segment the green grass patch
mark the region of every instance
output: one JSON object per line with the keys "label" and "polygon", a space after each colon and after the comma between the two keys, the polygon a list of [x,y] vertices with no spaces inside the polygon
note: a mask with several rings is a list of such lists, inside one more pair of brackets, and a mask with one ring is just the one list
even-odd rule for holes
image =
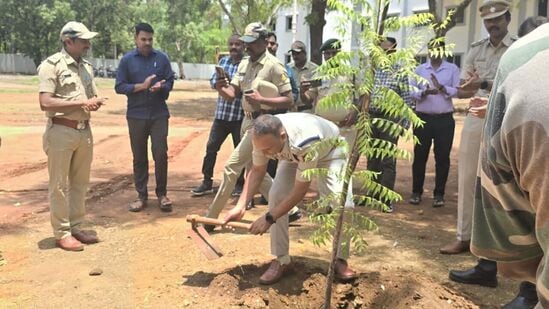
{"label": "green grass patch", "polygon": [[0,89],[0,93],[14,94],[31,93],[37,93],[37,90],[35,89]]}
{"label": "green grass patch", "polygon": [[3,136],[7,136],[20,134],[24,133],[28,131],[28,128],[24,127],[12,127],[0,126],[0,135]]}
{"label": "green grass patch", "polygon": [[7,83],[17,84],[22,85],[37,85],[39,84],[39,80],[38,76],[18,76],[11,79],[7,78],[4,78],[0,79],[0,81]]}

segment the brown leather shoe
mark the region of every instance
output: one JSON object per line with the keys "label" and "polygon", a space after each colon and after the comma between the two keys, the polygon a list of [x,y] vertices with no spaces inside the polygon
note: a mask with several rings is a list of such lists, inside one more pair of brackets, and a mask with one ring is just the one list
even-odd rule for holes
{"label": "brown leather shoe", "polygon": [[170,199],[166,196],[161,196],[158,198],[159,204],[159,208],[160,206],[161,211],[166,212],[171,212],[172,210],[172,203]]}
{"label": "brown leather shoe", "polygon": [[75,231],[77,232],[72,232],[72,236],[82,243],[85,244],[94,244],[99,242],[99,240],[95,232],[91,231]]}
{"label": "brown leather shoe", "polygon": [[470,241],[461,241],[457,240],[441,248],[440,251],[441,254],[458,254],[469,251],[469,249]]}
{"label": "brown leather shoe", "polygon": [[145,201],[141,199],[136,199],[136,200],[129,203],[129,211],[134,212],[139,212],[145,208],[146,206],[146,201]]}
{"label": "brown leather shoe", "polygon": [[289,264],[281,265],[279,261],[276,259],[274,259],[265,273],[260,277],[259,282],[261,284],[268,285],[273,284],[279,281],[288,271],[290,267],[291,263]]}
{"label": "brown leather shoe", "polygon": [[69,236],[56,241],[56,246],[64,250],[69,251],[83,251],[84,249],[84,245],[78,240],[72,236]]}
{"label": "brown leather shoe", "polygon": [[342,259],[337,259],[336,263],[335,264],[335,278],[341,281],[348,281],[356,279],[357,275],[356,272],[349,267],[347,261]]}

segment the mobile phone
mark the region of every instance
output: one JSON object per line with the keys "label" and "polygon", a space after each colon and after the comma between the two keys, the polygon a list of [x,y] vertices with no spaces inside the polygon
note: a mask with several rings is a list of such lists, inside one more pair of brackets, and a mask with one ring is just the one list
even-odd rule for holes
{"label": "mobile phone", "polygon": [[255,91],[252,89],[248,89],[244,91],[244,94],[251,94]]}
{"label": "mobile phone", "polygon": [[322,80],[320,79],[317,79],[313,80],[308,80],[303,82],[309,83],[310,87],[313,88],[320,87],[322,84]]}
{"label": "mobile phone", "polygon": [[227,76],[227,75],[223,67],[221,66],[216,65],[215,68],[217,74],[217,78],[226,78]]}

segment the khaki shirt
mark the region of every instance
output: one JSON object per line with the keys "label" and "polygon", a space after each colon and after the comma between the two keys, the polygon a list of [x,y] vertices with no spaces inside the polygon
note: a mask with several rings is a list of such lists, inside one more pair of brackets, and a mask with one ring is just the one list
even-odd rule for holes
{"label": "khaki shirt", "polygon": [[[61,51],[49,57],[38,67],[39,85],[39,92],[53,93],[55,97],[68,101],[89,99],[97,95],[97,89],[93,81],[93,70],[92,65],[86,60],[82,58],[80,62],[76,62],[63,48]],[[90,119],[90,113],[79,107],[75,107],[70,110],[65,112],[60,112],[46,111],[47,118],[60,117],[80,121]]]}
{"label": "khaki shirt", "polygon": [[[314,75],[314,70],[319,66],[314,63],[309,61],[308,60],[302,68],[300,68],[296,67],[295,63],[293,63],[293,62],[288,65],[290,69],[292,69],[294,73],[295,80],[298,86],[299,87],[302,81],[312,80]],[[298,98],[295,103],[295,107],[304,105],[304,104],[301,100],[300,96],[298,96]]]}
{"label": "khaki shirt", "polygon": [[271,156],[267,156],[262,152],[254,149],[253,154],[253,164],[259,166],[266,165],[270,159],[284,160],[297,163],[296,180],[303,182],[308,182],[309,180],[303,177],[302,172],[308,169],[315,168],[321,163],[331,160],[345,158],[345,152],[339,148],[335,148],[329,145],[322,145],[325,147],[313,147],[317,142],[327,139],[336,139],[340,137],[340,133],[338,127],[331,122],[314,115],[305,113],[287,113],[274,116],[280,119],[288,137],[287,141],[281,152]]}
{"label": "khaki shirt", "polygon": [[[470,75],[476,72],[479,76],[480,80],[493,81],[495,77],[499,62],[502,56],[512,43],[519,38],[508,33],[507,34],[497,47],[492,44],[489,38],[485,38],[472,44],[470,49],[465,59],[465,63],[460,76],[462,80],[468,79]],[[475,96],[488,97],[490,93],[490,91],[479,89]]]}
{"label": "khaki shirt", "polygon": [[[286,70],[281,62],[275,57],[266,51],[257,61],[251,62],[249,57],[243,59],[238,68],[236,76],[234,76],[230,84],[238,88],[243,92],[252,88],[252,82],[256,79],[267,81],[273,84],[277,87],[280,94],[286,93],[291,91],[290,81]],[[242,101],[242,106],[245,112],[251,112],[259,110],[261,107],[254,107],[248,103],[244,95]],[[262,104],[261,109],[273,109],[272,107],[263,105]]]}
{"label": "khaki shirt", "polygon": [[342,105],[341,102],[338,102],[337,107],[331,104],[327,104],[327,102],[321,100],[324,98],[335,93],[339,90],[338,84],[347,83],[347,78],[341,76],[334,79],[328,80],[323,80],[321,86],[313,89],[312,93],[315,98],[314,104],[315,108],[315,114],[323,118],[334,122],[337,124],[345,119],[349,113],[353,110],[352,105],[351,99],[348,99],[347,106]]}

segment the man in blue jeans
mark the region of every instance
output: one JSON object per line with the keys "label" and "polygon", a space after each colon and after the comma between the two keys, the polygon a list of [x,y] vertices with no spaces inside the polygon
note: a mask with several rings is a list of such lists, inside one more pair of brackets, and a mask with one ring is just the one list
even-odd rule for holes
{"label": "man in blue jeans", "polygon": [[144,23],[139,23],[135,28],[135,42],[137,48],[129,52],[121,59],[118,69],[115,87],[116,93],[127,95],[127,118],[131,147],[133,155],[133,167],[135,186],[138,193],[138,198],[129,204],[129,210],[133,212],[141,211],[146,205],[148,197],[147,185],[149,176],[148,169],[148,153],[147,148],[149,135],[152,143],[152,153],[155,163],[156,193],[160,209],[165,212],[171,212],[173,203],[167,198],[167,144],[169,112],[167,106],[166,101],[173,86],[174,76],[169,59],[165,54],[153,48],[153,37],[154,31],[151,25]]}

